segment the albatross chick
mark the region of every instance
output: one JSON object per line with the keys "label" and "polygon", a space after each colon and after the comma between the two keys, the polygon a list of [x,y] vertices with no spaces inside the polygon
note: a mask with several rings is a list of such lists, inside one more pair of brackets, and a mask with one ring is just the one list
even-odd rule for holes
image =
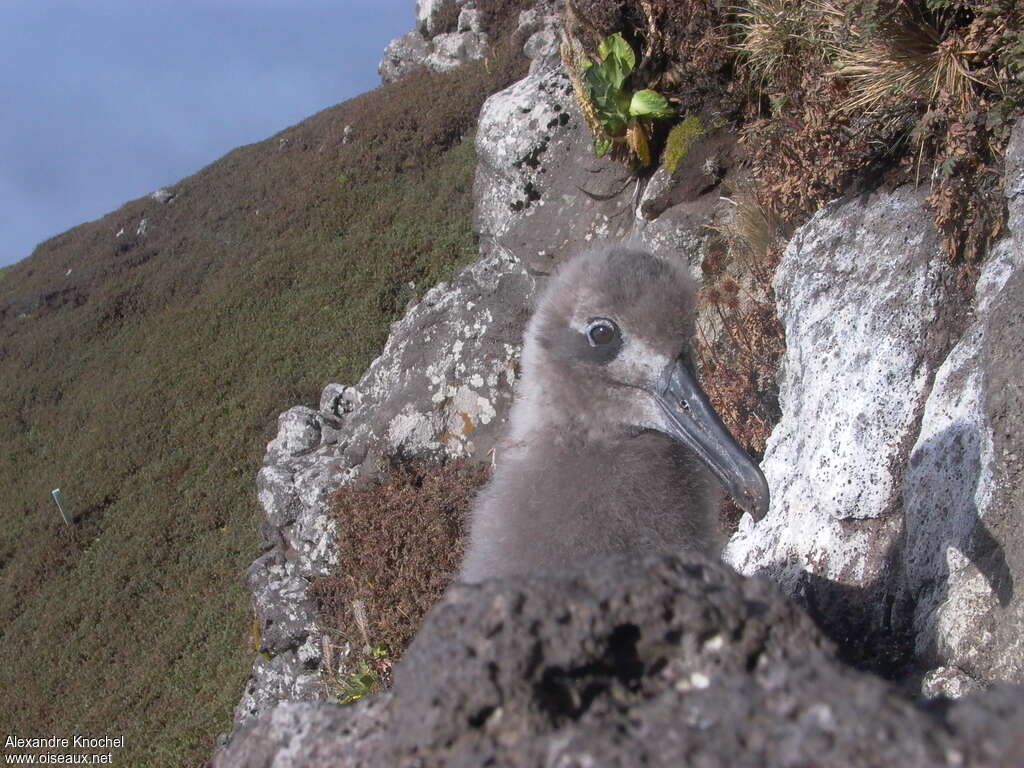
{"label": "albatross chick", "polygon": [[459,579],[474,582],[516,574],[545,573],[570,563],[621,553],[700,551],[718,557],[723,543],[717,521],[722,486],[756,520],[764,516],[768,506],[768,488],[762,473],[728,433],[701,389],[694,374],[695,287],[685,268],[638,250],[615,247],[583,254],[569,261],[549,283],[525,332],[521,377],[492,479],[479,495],[471,512],[469,545]]}

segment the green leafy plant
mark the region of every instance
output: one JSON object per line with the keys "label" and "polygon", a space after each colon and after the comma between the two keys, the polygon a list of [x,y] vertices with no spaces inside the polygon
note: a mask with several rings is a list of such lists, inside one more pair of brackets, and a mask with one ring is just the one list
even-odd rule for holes
{"label": "green leafy plant", "polygon": [[357,661],[355,670],[346,677],[339,680],[338,702],[343,705],[351,704],[366,696],[374,694],[385,686],[381,669],[388,666],[386,649],[380,645],[376,645],[371,650],[368,658],[362,658]]}
{"label": "green leafy plant", "polygon": [[644,166],[651,163],[649,132],[653,120],[672,116],[676,113],[664,96],[651,89],[629,90],[626,84],[636,65],[636,58],[633,50],[619,32],[605,38],[598,46],[599,62],[584,58],[581,63],[582,79],[593,111],[594,149],[596,156],[604,156],[617,144],[625,144]]}

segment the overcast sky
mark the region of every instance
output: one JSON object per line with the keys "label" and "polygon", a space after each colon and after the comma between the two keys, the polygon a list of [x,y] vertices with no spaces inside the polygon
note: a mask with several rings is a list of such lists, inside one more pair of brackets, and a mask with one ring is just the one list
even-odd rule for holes
{"label": "overcast sky", "polygon": [[39,242],[195,172],[237,146],[258,141],[323,109],[379,85],[376,67],[387,42],[414,27],[414,0],[0,0],[0,267],[25,258]]}

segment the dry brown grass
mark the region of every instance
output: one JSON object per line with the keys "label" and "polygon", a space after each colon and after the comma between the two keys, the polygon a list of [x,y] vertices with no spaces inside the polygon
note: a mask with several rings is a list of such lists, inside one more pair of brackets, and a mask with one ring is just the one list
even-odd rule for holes
{"label": "dry brown grass", "polygon": [[958,111],[967,112],[977,100],[976,87],[990,88],[994,85],[971,73],[971,58],[976,52],[966,47],[962,31],[944,35],[933,20],[904,9],[870,32],[854,27],[848,39],[837,50],[837,74],[849,82],[849,94],[840,107],[845,111],[880,116],[913,107],[931,109],[944,97]]}
{"label": "dry brown grass", "polygon": [[[783,222],[759,201],[752,189],[744,189],[725,201],[728,210],[721,225],[714,227],[708,255],[703,264],[704,284],[701,294],[698,352],[705,390],[724,423],[744,448],[758,458],[763,455],[767,439],[779,418],[777,372],[785,346],[782,327],[776,315],[772,277],[790,232]],[[741,511],[727,502],[723,521],[728,529],[735,526]]]}
{"label": "dry brown grass", "polygon": [[[749,39],[753,48],[761,47],[761,59],[746,53],[752,86],[761,90],[764,100],[756,103],[742,132],[762,198],[785,219],[799,223],[829,199],[881,185],[928,182],[930,203],[949,258],[970,274],[1000,230],[1005,210],[1000,196],[1001,154],[1012,118],[1024,100],[1024,7],[1012,0],[992,0],[976,3],[875,0],[868,2],[789,3],[784,0],[753,0],[739,15],[752,36],[756,26],[751,20],[766,7],[793,14],[790,20]],[[822,55],[786,58],[780,39],[771,44],[770,35],[780,35],[791,28],[790,42],[815,38]]]}
{"label": "dry brown grass", "polygon": [[700,294],[701,308],[698,330],[698,353],[707,391],[722,420],[747,451],[759,456],[764,453],[765,443],[778,418],[778,392],[775,379],[783,348],[782,329],[775,314],[775,296],[771,282],[790,231],[779,218],[757,199],[753,189],[744,189],[726,201],[729,209],[722,224],[715,227],[708,255],[702,265],[704,280]]}
{"label": "dry brown grass", "polygon": [[751,0],[744,5],[734,8],[734,20],[732,27],[742,40],[733,47],[740,56],[741,65],[747,70],[749,78],[765,91],[783,91],[798,85],[801,74],[808,65],[823,62],[828,54],[827,33],[833,17],[820,6],[795,0]]}
{"label": "dry brown grass", "polygon": [[[358,647],[383,646],[390,660],[398,659],[418,628],[423,616],[445,590],[460,562],[464,549],[465,516],[476,491],[487,479],[487,468],[476,463],[456,462],[441,466],[418,463],[396,466],[379,482],[367,488],[344,488],[335,495],[331,515],[338,527],[339,573],[319,578],[313,585],[321,609],[322,625],[332,635],[342,637]],[[359,602],[365,607],[365,620],[358,616]]]}

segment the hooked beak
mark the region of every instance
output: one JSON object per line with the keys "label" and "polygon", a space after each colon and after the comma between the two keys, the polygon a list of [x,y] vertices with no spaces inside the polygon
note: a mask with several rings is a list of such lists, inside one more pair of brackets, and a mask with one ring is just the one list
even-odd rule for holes
{"label": "hooked beak", "polygon": [[722,483],[738,505],[758,522],[767,514],[769,503],[769,490],[766,480],[758,467],[735,441],[714,410],[694,377],[681,359],[668,365],[660,378],[654,396],[665,418],[659,429],[688,447],[701,459]]}

